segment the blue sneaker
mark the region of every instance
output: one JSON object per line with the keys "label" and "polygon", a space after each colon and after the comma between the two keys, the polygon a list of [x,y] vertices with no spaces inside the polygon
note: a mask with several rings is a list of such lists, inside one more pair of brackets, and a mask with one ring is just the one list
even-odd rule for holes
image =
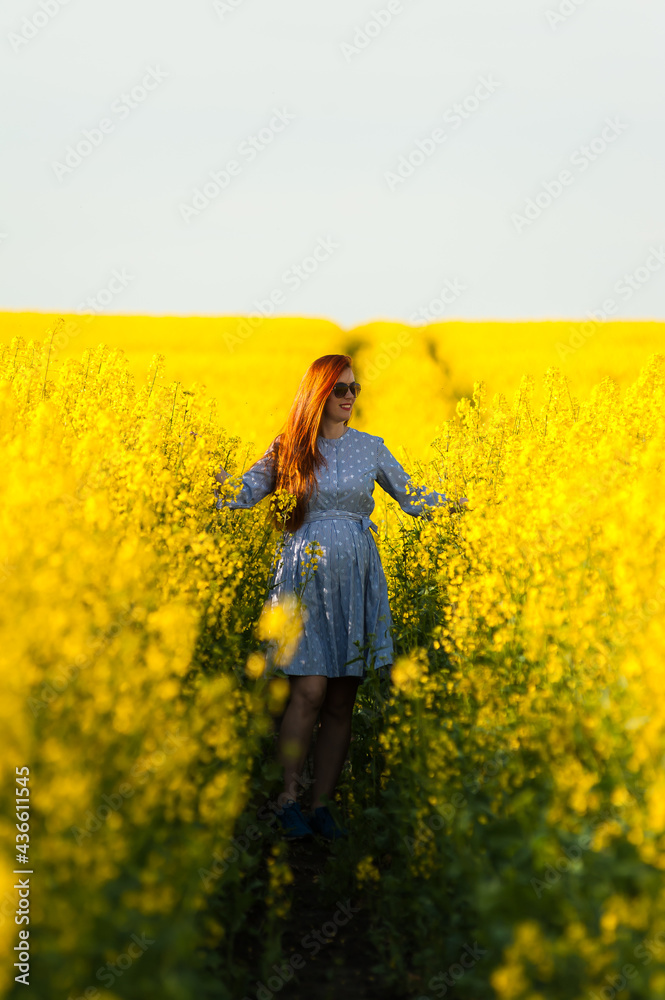
{"label": "blue sneaker", "polygon": [[315,809],[312,814],[310,820],[310,825],[313,832],[321,835],[326,839],[331,841],[344,837],[348,837],[349,833],[348,829],[339,826],[334,819],[327,806],[320,806]]}
{"label": "blue sneaker", "polygon": [[289,800],[285,806],[276,813],[278,817],[284,832],[284,838],[288,840],[302,839],[313,835],[313,831],[310,825],[302,814],[299,804],[293,800]]}

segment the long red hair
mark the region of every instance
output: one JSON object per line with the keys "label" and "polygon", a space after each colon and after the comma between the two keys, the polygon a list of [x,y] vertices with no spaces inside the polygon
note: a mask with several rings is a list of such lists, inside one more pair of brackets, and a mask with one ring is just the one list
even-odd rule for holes
{"label": "long red hair", "polygon": [[291,531],[297,530],[303,523],[308,504],[317,486],[316,470],[326,463],[318,448],[317,441],[322,416],[327,399],[345,368],[352,367],[352,359],[347,355],[332,354],[320,357],[311,364],[302,378],[282,432],[275,438],[270,447],[275,461],[274,491],[285,490],[297,497],[295,505],[286,516],[275,511],[273,519],[276,526]]}

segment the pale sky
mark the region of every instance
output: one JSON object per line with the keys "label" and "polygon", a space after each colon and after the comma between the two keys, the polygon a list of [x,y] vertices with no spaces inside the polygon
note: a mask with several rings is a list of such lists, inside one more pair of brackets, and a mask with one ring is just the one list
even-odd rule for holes
{"label": "pale sky", "polygon": [[606,307],[617,318],[665,319],[665,59],[665,4],[655,0],[378,0],[374,3],[250,0],[4,0],[0,17],[3,80],[0,224],[0,309],[189,315],[273,314],[325,317],[347,327],[374,320],[578,318]]}

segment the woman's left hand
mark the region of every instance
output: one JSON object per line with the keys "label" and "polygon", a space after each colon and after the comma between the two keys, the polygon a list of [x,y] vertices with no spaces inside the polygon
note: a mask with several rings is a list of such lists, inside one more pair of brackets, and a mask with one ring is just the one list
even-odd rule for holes
{"label": "woman's left hand", "polygon": [[456,501],[451,501],[450,508],[455,511],[459,512],[463,512],[468,504],[468,499],[464,497]]}

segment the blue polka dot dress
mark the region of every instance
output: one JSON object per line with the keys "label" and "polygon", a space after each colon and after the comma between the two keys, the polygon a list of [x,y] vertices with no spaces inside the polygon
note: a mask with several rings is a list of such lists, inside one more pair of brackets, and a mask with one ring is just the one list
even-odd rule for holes
{"label": "blue polka dot dress", "polygon": [[[324,675],[331,678],[348,676],[365,677],[368,662],[380,670],[393,663],[392,622],[385,576],[372,530],[377,528],[370,518],[375,505],[372,493],[377,482],[409,515],[431,517],[427,507],[449,502],[444,494],[412,488],[407,495],[410,477],[384,444],[383,438],[348,427],[340,439],[317,438],[318,447],[327,464],[317,470],[318,491],[314,493],[303,524],[296,532],[284,532],[284,543],[273,561],[269,586],[269,601],[274,605],[286,594],[300,591],[305,612],[304,631],[292,660],[280,668],[288,675]],[[254,506],[272,491],[272,463],[269,450],[242,478],[242,487],[234,501],[219,500],[216,508],[246,509]],[[323,551],[303,590],[302,570],[309,557],[304,548],[315,539]]]}

